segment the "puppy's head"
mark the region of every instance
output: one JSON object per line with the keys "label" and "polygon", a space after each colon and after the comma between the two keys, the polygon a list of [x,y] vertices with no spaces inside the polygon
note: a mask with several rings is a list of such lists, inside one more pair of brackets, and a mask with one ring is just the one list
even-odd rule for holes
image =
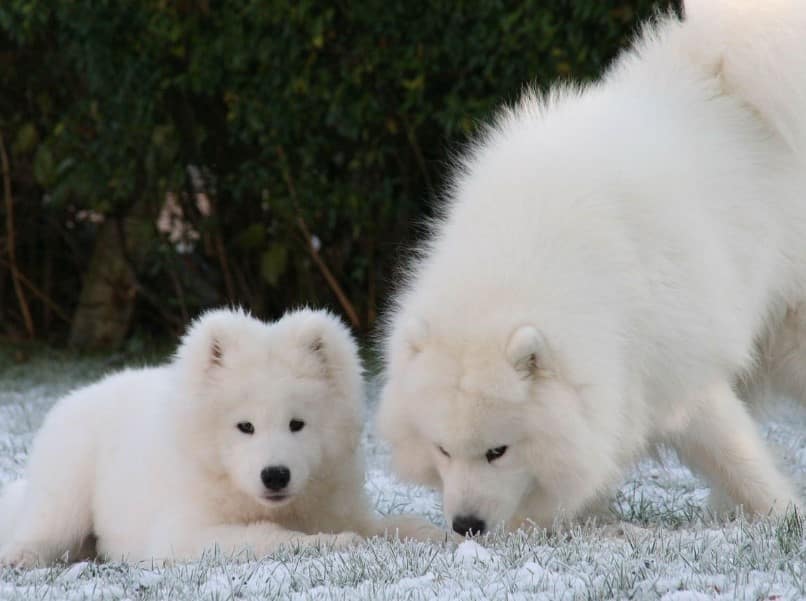
{"label": "puppy's head", "polygon": [[189,330],[178,351],[177,366],[182,388],[188,393],[187,412],[192,428],[188,431],[201,458],[210,468],[222,471],[239,490],[272,507],[279,507],[304,492],[307,484],[331,469],[338,469],[337,462],[352,460],[360,439],[363,394],[361,370],[356,346],[346,327],[335,317],[325,312],[305,309],[287,314],[277,322],[266,324],[239,311],[219,310],[204,314]]}

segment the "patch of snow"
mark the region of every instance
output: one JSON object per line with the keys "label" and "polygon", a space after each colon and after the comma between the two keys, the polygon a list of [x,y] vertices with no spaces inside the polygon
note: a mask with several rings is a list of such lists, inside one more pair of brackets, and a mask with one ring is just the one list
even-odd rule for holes
{"label": "patch of snow", "polygon": [[[0,569],[0,600],[163,600],[342,599],[346,601],[405,600],[471,601],[501,598],[517,601],[599,598],[628,598],[669,601],[697,601],[701,599],[777,601],[806,598],[806,580],[803,575],[806,540],[787,526],[768,521],[715,524],[702,520],[709,491],[703,482],[680,463],[673,453],[660,453],[660,461],[642,460],[622,484],[612,509],[628,523],[579,528],[563,536],[521,531],[509,535],[463,541],[460,545],[372,540],[348,552],[283,551],[258,561],[231,560],[213,553],[197,562],[161,567],[87,563],[24,571]],[[43,363],[28,376],[0,374],[0,484],[20,476],[34,434],[55,398],[106,369],[83,360],[75,365]],[[367,429],[362,441],[368,460],[366,488],[379,513],[417,513],[445,527],[438,493],[398,481],[389,470],[389,450]],[[785,469],[803,482],[806,472],[806,411],[794,405],[789,410],[767,417],[762,430],[781,452]]]}
{"label": "patch of snow", "polygon": [[482,546],[473,540],[466,540],[459,545],[454,554],[455,557],[458,561],[471,564],[476,562],[487,563],[492,562],[492,554]]}

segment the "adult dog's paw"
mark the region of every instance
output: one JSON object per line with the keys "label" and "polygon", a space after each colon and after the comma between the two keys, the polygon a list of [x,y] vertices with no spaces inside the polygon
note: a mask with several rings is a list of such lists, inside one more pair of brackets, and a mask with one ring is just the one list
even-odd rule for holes
{"label": "adult dog's paw", "polygon": [[464,538],[455,533],[444,530],[436,526],[424,519],[413,515],[398,515],[394,516],[388,516],[381,521],[379,527],[385,537],[390,539],[397,538],[402,540],[409,539],[425,542],[434,542],[438,543],[451,542],[462,542]]}

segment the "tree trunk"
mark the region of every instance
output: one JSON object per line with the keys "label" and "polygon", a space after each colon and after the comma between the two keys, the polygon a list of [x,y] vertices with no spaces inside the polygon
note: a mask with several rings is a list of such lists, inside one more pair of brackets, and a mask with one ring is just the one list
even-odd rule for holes
{"label": "tree trunk", "polygon": [[122,223],[108,218],[99,228],[93,253],[85,275],[78,305],[71,324],[70,345],[81,350],[114,349],[121,346],[130,328],[138,290],[137,275],[134,270],[139,268],[145,255],[152,232],[151,223],[144,219],[143,203],[138,203]]}

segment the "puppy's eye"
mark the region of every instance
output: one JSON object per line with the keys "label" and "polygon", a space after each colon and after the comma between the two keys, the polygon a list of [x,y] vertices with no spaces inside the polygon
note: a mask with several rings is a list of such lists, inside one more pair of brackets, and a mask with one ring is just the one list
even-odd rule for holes
{"label": "puppy's eye", "polygon": [[301,420],[296,419],[292,419],[289,423],[289,428],[291,432],[297,432],[303,429],[305,422]]}
{"label": "puppy's eye", "polygon": [[250,422],[239,422],[237,425],[238,430],[243,433],[248,435],[254,434],[255,430],[253,424]]}
{"label": "puppy's eye", "polygon": [[441,454],[448,458],[450,458],[450,454],[442,447],[443,446],[437,445],[437,447]]}
{"label": "puppy's eye", "polygon": [[507,446],[502,446],[487,450],[485,456],[487,461],[491,463],[505,454],[508,448]]}

